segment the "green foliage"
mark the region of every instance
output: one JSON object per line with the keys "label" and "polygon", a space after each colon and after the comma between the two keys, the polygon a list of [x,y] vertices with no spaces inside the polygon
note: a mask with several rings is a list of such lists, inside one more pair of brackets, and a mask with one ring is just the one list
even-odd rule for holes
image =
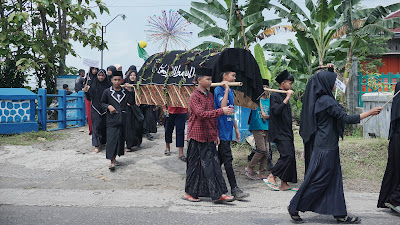
{"label": "green foliage", "polygon": [[2,1],[0,7],[0,25],[1,29],[0,40],[0,58],[8,59],[1,66],[2,80],[14,80],[0,83],[10,87],[19,87],[23,86],[25,79],[25,75],[28,71],[38,78],[39,87],[42,87],[42,80],[49,93],[54,93],[56,85],[56,75],[76,71],[76,68],[68,67],[65,63],[66,55],[71,54],[77,56],[70,42],[71,39],[80,43],[84,46],[99,47],[101,40],[99,34],[101,31],[100,23],[93,23],[86,25],[86,21],[96,19],[96,14],[92,9],[94,4],[98,7],[101,13],[106,12],[108,13],[108,9],[101,0],[72,1],[48,0],[35,0],[29,1],[23,0],[19,0],[17,5],[12,1]]}
{"label": "green foliage", "polygon": [[[217,0],[205,0],[205,3],[192,1],[190,10],[190,14],[180,8],[179,12],[185,19],[203,29],[198,35],[200,37],[206,37],[210,36],[218,39],[222,41],[222,43],[212,42],[212,48],[220,50],[218,49],[229,47],[233,44],[233,47],[245,48],[245,44],[242,29],[237,15],[235,9],[235,5],[237,4],[237,0],[224,0],[225,6]],[[248,45],[250,45],[256,41],[256,35],[262,30],[264,30],[280,23],[282,19],[264,20],[262,13],[264,9],[268,9],[272,6],[269,2],[269,0],[249,0],[243,5],[239,6],[239,8],[245,35]],[[207,41],[202,44],[195,47],[194,49],[203,50],[209,48],[211,41]],[[215,17],[224,20],[226,24],[225,28],[218,26],[212,17]]]}
{"label": "green foliage", "polygon": [[265,58],[262,47],[261,48],[260,44],[256,44],[254,48],[254,50],[255,58],[259,67],[262,78],[265,79],[271,80],[271,73],[268,69],[265,62]]}

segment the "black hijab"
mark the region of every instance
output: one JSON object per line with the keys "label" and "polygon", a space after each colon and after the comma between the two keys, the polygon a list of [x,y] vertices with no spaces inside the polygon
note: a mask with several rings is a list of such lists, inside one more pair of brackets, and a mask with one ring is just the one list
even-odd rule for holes
{"label": "black hijab", "polygon": [[[104,112],[100,104],[100,100],[103,93],[105,89],[109,88],[111,85],[111,84],[107,78],[106,72],[104,69],[100,69],[94,78],[92,79],[91,84],[89,89],[89,93],[92,99],[92,104],[97,110],[101,110],[100,114]],[[101,82],[99,81],[97,75],[100,73],[104,73],[105,79]]]}
{"label": "black hijab", "polygon": [[[135,72],[136,76],[137,76],[136,72],[135,71],[131,71],[129,72],[128,72],[125,79],[125,83],[132,84],[136,83],[136,79],[135,81],[131,81],[130,78],[131,73],[134,72]],[[137,80],[137,77],[136,78]]]}
{"label": "black hijab", "polygon": [[[306,143],[315,132],[317,130],[316,113],[320,112],[329,107],[337,103],[332,93],[332,90],[335,84],[337,75],[335,73],[327,71],[321,71],[316,74],[310,78],[307,84],[305,92],[303,96],[303,101],[301,114],[300,125],[300,134],[303,139],[303,142]],[[323,104],[316,104],[317,100],[324,95],[324,101],[319,101]]]}
{"label": "black hijab", "polygon": [[[389,132],[389,137],[387,138],[391,139],[395,132],[396,133],[400,128],[400,127],[398,127],[400,124],[400,122],[398,121],[400,118],[400,94],[399,94],[393,99],[392,103],[391,114],[391,120]],[[394,94],[396,94],[400,89],[400,83],[399,81],[396,85]]]}
{"label": "black hijab", "polygon": [[106,74],[107,79],[111,82],[111,79],[117,70],[115,66],[113,65],[109,65],[111,66],[107,67],[107,72],[109,69],[112,73],[112,75],[108,76],[108,74]]}
{"label": "black hijab", "polygon": [[90,86],[92,82],[97,76],[97,74],[93,73],[92,74],[92,69],[96,68],[99,69],[96,67],[90,67],[88,73],[88,78],[87,76],[88,82],[88,83]]}

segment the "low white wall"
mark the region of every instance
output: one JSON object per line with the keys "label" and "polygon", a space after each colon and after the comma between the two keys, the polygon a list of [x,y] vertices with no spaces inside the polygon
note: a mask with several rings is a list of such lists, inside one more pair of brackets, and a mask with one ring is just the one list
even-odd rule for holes
{"label": "low white wall", "polygon": [[[391,100],[383,109],[379,115],[373,116],[367,123],[368,117],[362,121],[363,127],[363,138],[369,138],[378,137],[387,138],[388,136],[390,124],[390,115],[392,104]],[[363,112],[369,111],[372,108],[384,105],[387,101],[393,97],[393,93],[389,92],[374,92],[370,93],[366,93],[362,95],[362,99],[364,102],[363,108]]]}

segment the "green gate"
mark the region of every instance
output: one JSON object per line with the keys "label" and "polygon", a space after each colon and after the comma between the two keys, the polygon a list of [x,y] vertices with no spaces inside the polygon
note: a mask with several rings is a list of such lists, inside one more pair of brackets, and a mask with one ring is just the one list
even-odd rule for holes
{"label": "green gate", "polygon": [[[399,73],[395,74],[391,73],[386,74],[382,73],[381,75],[371,75],[359,73],[358,76],[358,105],[359,107],[363,107],[362,95],[365,93],[374,92],[393,92],[395,88],[395,86],[400,80],[400,75]],[[377,85],[374,84],[379,84]]]}

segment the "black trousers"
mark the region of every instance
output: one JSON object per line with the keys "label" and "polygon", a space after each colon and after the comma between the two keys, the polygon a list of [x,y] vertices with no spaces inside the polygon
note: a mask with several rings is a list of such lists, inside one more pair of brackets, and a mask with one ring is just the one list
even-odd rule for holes
{"label": "black trousers", "polygon": [[230,141],[222,141],[221,139],[220,144],[218,147],[218,154],[219,160],[221,165],[224,164],[225,169],[228,179],[231,189],[237,187],[237,184],[233,168],[232,164],[233,160],[232,152],[231,150]]}
{"label": "black trousers", "polygon": [[276,140],[275,142],[278,150],[280,154],[280,157],[275,165],[271,170],[271,173],[275,176],[279,177],[282,181],[287,182],[297,183],[297,172],[296,167],[295,150],[293,142],[293,140]]}
{"label": "black trousers", "polygon": [[168,143],[172,143],[172,136],[174,128],[175,126],[176,128],[176,147],[184,147],[184,142],[185,124],[187,116],[186,112],[185,114],[169,114],[169,116],[165,118],[165,142]]}

